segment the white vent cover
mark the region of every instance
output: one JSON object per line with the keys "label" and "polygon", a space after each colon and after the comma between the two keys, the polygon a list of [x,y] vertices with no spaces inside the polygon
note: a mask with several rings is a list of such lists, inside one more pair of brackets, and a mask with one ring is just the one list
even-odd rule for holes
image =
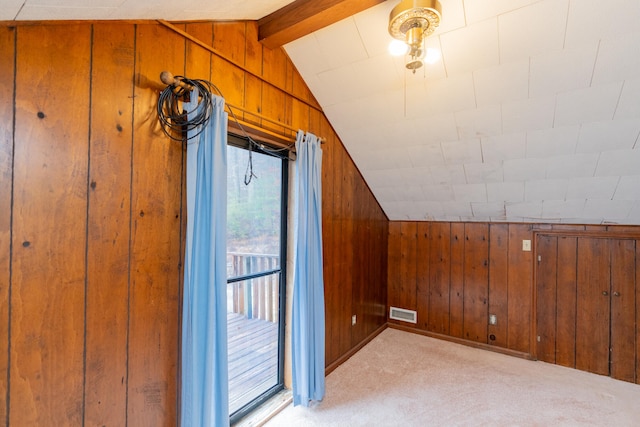
{"label": "white vent cover", "polygon": [[390,319],[402,321],[412,323],[417,323],[417,311],[410,310],[394,307],[390,307],[390,313],[389,315]]}

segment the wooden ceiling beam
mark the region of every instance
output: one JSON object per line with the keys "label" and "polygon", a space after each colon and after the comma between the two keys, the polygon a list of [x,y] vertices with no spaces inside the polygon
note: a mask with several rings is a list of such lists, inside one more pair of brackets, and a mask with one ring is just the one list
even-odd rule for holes
{"label": "wooden ceiling beam", "polygon": [[297,0],[266,16],[258,21],[259,40],[266,46],[273,49],[283,45],[369,8],[383,2],[385,0]]}

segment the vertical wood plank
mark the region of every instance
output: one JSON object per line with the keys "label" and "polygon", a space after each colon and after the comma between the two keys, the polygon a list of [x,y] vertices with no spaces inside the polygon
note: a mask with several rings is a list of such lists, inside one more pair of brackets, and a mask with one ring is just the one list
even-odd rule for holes
{"label": "vertical wood plank", "polygon": [[[244,21],[218,21],[213,23],[213,35],[214,33],[213,47],[227,57],[241,65],[245,66],[245,49],[246,26]],[[177,37],[169,37],[174,39]]]}
{"label": "vertical wood plank", "polygon": [[556,363],[556,319],[557,303],[556,296],[557,282],[558,238],[555,236],[539,235],[536,243],[537,255],[542,259],[537,262],[536,282],[537,280],[536,289],[537,294],[536,301],[536,329],[538,338],[537,343],[536,354],[538,359],[550,363]]}
{"label": "vertical wood plank", "polygon": [[[245,72],[228,61],[219,57],[218,55],[211,55],[211,65],[209,71],[211,82],[220,89],[227,105],[242,107],[245,105]],[[195,24],[196,23],[187,25],[187,32],[208,44],[219,47],[227,43],[231,43],[234,41],[230,37],[235,35],[242,42],[244,34],[234,27],[230,34],[226,34],[224,29],[230,27],[224,26],[220,27],[221,23],[209,23]],[[238,119],[244,119],[244,113],[236,109],[232,111]],[[216,41],[216,28],[221,33],[220,38]],[[232,46],[229,48],[225,47],[224,50],[233,50]],[[233,115],[229,114],[229,120],[233,120]],[[236,52],[235,56],[240,56]]]}
{"label": "vertical wood plank", "polygon": [[401,254],[400,277],[400,308],[411,310],[416,310],[416,265],[417,261],[416,254],[417,227],[416,222],[401,222]]}
{"label": "vertical wood plank", "polygon": [[323,223],[323,235],[329,234],[332,242],[329,261],[325,259],[324,263],[330,266],[332,272],[330,285],[325,282],[325,293],[328,297],[329,302],[325,301],[326,310],[325,323],[329,325],[330,335],[326,336],[330,346],[326,351],[328,356],[326,362],[328,364],[338,359],[341,355],[340,336],[341,332],[345,327],[342,322],[341,305],[343,282],[349,278],[342,276],[343,253],[345,249],[342,241],[341,227],[342,185],[343,164],[340,157],[341,147],[337,139],[332,139],[330,159],[330,164],[323,168],[323,173],[327,173],[327,180],[332,191],[330,201],[327,205],[331,210],[329,214],[331,228],[326,228]]}
{"label": "vertical wood plank", "polygon": [[429,317],[429,296],[430,290],[429,283],[430,273],[429,269],[430,261],[429,245],[430,237],[429,233],[430,227],[429,222],[417,222],[416,269],[417,276],[416,280],[417,298],[417,326],[422,329],[428,329]]}
{"label": "vertical wood plank", "polygon": [[284,88],[286,84],[287,70],[287,56],[282,48],[271,49],[264,46],[262,51],[263,57],[263,63],[267,66],[263,66],[262,75],[266,80],[280,87]]}
{"label": "vertical wood plank", "polygon": [[610,374],[613,378],[630,382],[636,382],[636,324],[635,320],[636,312],[636,297],[635,293],[636,287],[635,279],[636,249],[634,240],[626,239],[610,239],[611,249],[611,331]]}
{"label": "vertical wood plank", "polygon": [[340,353],[345,354],[352,348],[351,329],[351,318],[352,298],[354,275],[352,269],[354,257],[354,242],[353,238],[354,232],[353,212],[354,194],[354,167],[343,148],[340,152],[340,156],[343,172],[340,191],[342,195],[340,219],[340,243],[343,249],[340,273],[341,281],[340,288],[340,313],[339,317],[340,321]]}
{"label": "vertical wood plank", "polygon": [[[257,21],[245,21],[245,67],[250,71],[258,75],[262,75],[263,63],[263,44],[258,41],[258,28]],[[270,64],[264,64],[268,67]]]}
{"label": "vertical wood plank", "polygon": [[0,353],[0,424],[7,419],[7,406],[9,378],[9,311],[10,265],[11,235],[11,199],[13,160],[13,108],[15,41],[15,28],[3,26],[0,29],[0,59],[0,74],[6,78],[0,80],[0,182],[0,206],[4,207],[0,212],[0,343],[4,344]]}
{"label": "vertical wood plank", "polygon": [[11,390],[10,425],[81,425],[83,409],[83,375],[86,237],[89,83],[91,26],[70,24],[63,26],[20,26],[17,35],[16,105],[13,240],[11,311]]}
{"label": "vertical wood plank", "polygon": [[335,201],[334,176],[337,166],[335,160],[335,138],[328,138],[326,143],[323,147],[322,174],[323,244],[323,269],[325,285],[325,343],[325,363],[328,365],[339,358],[339,349],[337,343],[338,329],[337,318],[337,310],[339,298],[339,279],[337,269],[340,249],[338,238],[339,231],[337,226]]}
{"label": "vertical wood plank", "polygon": [[508,286],[509,305],[508,310],[508,348],[527,353],[531,353],[531,346],[532,306],[533,266],[532,252],[522,251],[522,240],[532,240],[531,226],[524,224],[509,224],[509,253]]}
{"label": "vertical wood plank", "polygon": [[134,26],[125,24],[94,24],[92,81],[89,214],[87,261],[87,287],[85,423],[91,425],[126,425],[127,344],[130,205],[133,86],[124,82],[133,82],[134,46]]}
{"label": "vertical wood plank", "polygon": [[[285,93],[268,84],[262,83],[262,99],[261,110],[263,115],[281,123],[285,123],[290,120],[290,113],[287,119],[285,112]],[[262,119],[262,127],[279,133],[287,133],[286,129],[268,121]]]}
{"label": "vertical wood plank", "polygon": [[428,330],[438,333],[445,334],[449,334],[450,290],[450,275],[451,235],[451,228],[450,223],[444,222],[435,222],[430,224],[429,259],[429,280],[430,284],[429,299],[428,324]]}
{"label": "vertical wood plank", "polygon": [[[300,101],[293,99],[292,102],[292,127],[300,129],[309,129],[309,111],[310,107]],[[328,140],[323,147],[323,160],[326,159],[329,154],[327,151],[333,151],[327,148],[328,146]],[[328,138],[325,136],[331,133],[330,129],[321,131],[325,138]],[[324,168],[323,169],[323,176],[325,175]],[[330,167],[330,164],[325,165]],[[325,202],[323,198],[323,205]],[[325,162],[323,161],[323,165]]]}
{"label": "vertical wood plank", "polygon": [[[180,229],[182,166],[183,151],[180,143],[160,137],[157,127],[149,117],[153,117],[157,96],[154,90],[142,87],[136,82],[135,94],[136,106],[134,119],[135,139],[133,150],[132,212],[129,359],[128,422],[132,425],[175,425],[177,421],[178,306],[180,250]],[[152,81],[156,80],[163,69],[184,70],[185,42],[156,25],[139,24],[137,28],[136,45],[136,76],[143,76]],[[157,55],[157,40],[163,40],[163,56]]]}
{"label": "vertical wood plank", "polygon": [[[255,112],[262,115],[262,82],[256,77],[243,72],[244,80],[244,91],[243,96],[245,109],[250,112]],[[243,113],[244,120],[255,124],[260,125],[261,121],[257,116],[254,116],[249,113]],[[235,115],[238,115],[237,111]]]}
{"label": "vertical wood plank", "polygon": [[556,363],[563,366],[575,368],[576,317],[577,267],[577,238],[573,237],[560,236],[558,239],[557,256],[558,260],[557,265],[557,299],[556,322]]}
{"label": "vertical wood plank", "polygon": [[609,375],[610,301],[610,248],[608,239],[586,238],[578,238],[577,272],[577,308],[576,331],[576,368],[582,370],[603,375]]}
{"label": "vertical wood plank", "polygon": [[489,235],[488,223],[465,223],[464,269],[463,332],[464,338],[476,342],[487,343],[488,307],[488,268],[489,244],[488,239]]}
{"label": "vertical wood plank", "polygon": [[392,221],[389,223],[388,252],[388,305],[391,306],[399,307],[401,303],[401,245],[402,235],[401,233],[402,223],[397,221]]}
{"label": "vertical wood plank", "polygon": [[463,338],[464,324],[464,255],[465,246],[464,233],[465,223],[451,223],[450,244],[451,251],[450,272],[450,312],[449,316],[450,320],[450,335],[454,337]]}
{"label": "vertical wood plank", "polygon": [[508,313],[508,296],[507,292],[508,276],[508,224],[490,224],[489,235],[489,306],[489,313],[495,315],[497,320],[496,325],[488,325],[489,340],[489,344],[505,348],[507,347]]}

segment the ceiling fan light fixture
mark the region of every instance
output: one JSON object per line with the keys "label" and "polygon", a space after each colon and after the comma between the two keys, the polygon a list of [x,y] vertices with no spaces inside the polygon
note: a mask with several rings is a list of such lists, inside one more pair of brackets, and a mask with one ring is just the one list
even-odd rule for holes
{"label": "ceiling fan light fixture", "polygon": [[409,59],[406,64],[406,68],[414,71],[423,66],[423,59],[425,54],[424,41],[426,37],[433,33],[440,23],[442,12],[441,6],[439,0],[403,0],[393,8],[390,14],[388,31],[393,38],[402,41],[408,45],[408,51]]}

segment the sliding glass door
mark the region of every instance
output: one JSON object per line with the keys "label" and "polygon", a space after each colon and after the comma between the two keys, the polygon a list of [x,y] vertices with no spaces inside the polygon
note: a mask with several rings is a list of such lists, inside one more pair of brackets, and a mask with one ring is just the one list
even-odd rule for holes
{"label": "sliding glass door", "polygon": [[264,152],[248,152],[245,140],[229,135],[228,160],[227,260],[227,284],[230,412],[232,421],[237,420],[263,401],[283,388],[284,311],[285,277],[287,166],[287,161]]}

